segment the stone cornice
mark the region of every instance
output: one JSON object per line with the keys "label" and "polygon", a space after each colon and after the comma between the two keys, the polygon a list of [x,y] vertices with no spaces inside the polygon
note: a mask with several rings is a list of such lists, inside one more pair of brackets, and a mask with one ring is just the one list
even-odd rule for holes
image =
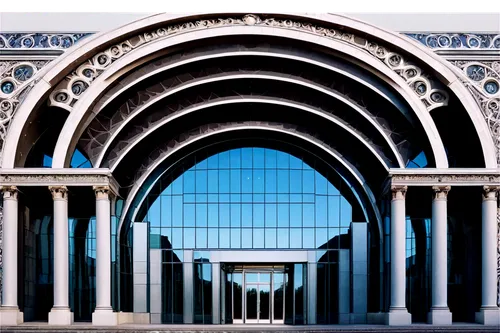
{"label": "stone cornice", "polygon": [[117,194],[120,187],[109,170],[104,168],[100,169],[62,169],[40,168],[31,168],[27,169],[0,169],[0,186],[108,186],[113,193]]}
{"label": "stone cornice", "polygon": [[500,169],[390,169],[388,180],[386,186],[459,186],[500,186]]}

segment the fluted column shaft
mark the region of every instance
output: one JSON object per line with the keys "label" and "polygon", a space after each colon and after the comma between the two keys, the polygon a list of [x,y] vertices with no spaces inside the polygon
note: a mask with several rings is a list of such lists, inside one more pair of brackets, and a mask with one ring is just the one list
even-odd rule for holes
{"label": "fluted column shaft", "polygon": [[68,207],[67,188],[64,186],[54,186],[49,188],[53,197],[54,215],[54,229],[53,227],[54,236],[54,308],[69,308],[69,252],[68,245],[69,241],[68,226]]}
{"label": "fluted column shaft", "polygon": [[392,187],[391,216],[391,297],[390,310],[406,309],[405,298],[406,278],[405,241],[406,216],[405,209],[405,199],[407,187],[406,186]]}
{"label": "fluted column shaft", "polygon": [[443,187],[433,187],[434,195],[432,203],[432,227],[431,225],[432,245],[432,308],[439,308],[448,309],[447,296],[447,225],[447,196],[450,189],[448,185]]}
{"label": "fluted column shaft", "polygon": [[105,310],[111,310],[111,240],[111,225],[109,189],[105,187],[95,187],[96,201],[96,310],[100,309]]}
{"label": "fluted column shaft", "polygon": [[18,309],[18,224],[18,189],[14,186],[2,187],[3,197],[3,216],[4,220],[3,227],[3,272],[2,307],[7,307],[15,309]]}
{"label": "fluted column shaft", "polygon": [[482,303],[482,308],[487,308],[491,307],[496,309],[497,307],[496,299],[497,295],[497,234],[498,230],[497,219],[497,195],[499,188],[485,186],[483,191],[482,212]]}

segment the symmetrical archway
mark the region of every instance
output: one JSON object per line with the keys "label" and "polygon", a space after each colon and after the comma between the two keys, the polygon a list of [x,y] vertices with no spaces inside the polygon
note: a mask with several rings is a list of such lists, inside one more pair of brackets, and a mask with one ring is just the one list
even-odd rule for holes
{"label": "symmetrical archway", "polygon": [[[393,188],[392,210],[388,209],[387,188],[393,175],[404,175],[411,184],[411,174],[438,179],[438,175],[458,174],[452,185],[498,185],[495,176],[472,184],[458,183],[469,173],[475,175],[473,169],[496,169],[498,164],[496,142],[479,106],[462,81],[463,73],[417,43],[404,37],[340,15],[310,15],[260,14],[232,15],[207,13],[194,16],[155,15],[107,33],[89,38],[6,93],[0,93],[0,106],[6,117],[2,130],[2,170],[20,174],[29,168],[49,167],[53,171],[40,171],[56,186],[96,186],[97,208],[84,213],[97,216],[97,224],[109,224],[102,232],[108,236],[110,215],[116,217],[117,252],[130,250],[130,227],[139,208],[159,179],[180,161],[220,145],[243,147],[263,146],[307,152],[303,158],[320,161],[353,189],[347,195],[358,200],[370,226],[370,274],[380,275],[368,284],[376,296],[367,312],[389,312],[388,324],[408,323],[404,291],[404,256],[395,253],[404,250],[400,224],[407,220],[404,209],[406,188],[397,183]],[[97,290],[95,323],[112,323],[110,286]],[[89,178],[85,179],[86,170],[67,172],[77,174],[82,180],[67,184],[52,178],[69,170],[76,151],[86,157]],[[130,283],[130,277],[123,277],[124,267],[122,261],[113,286],[118,294],[112,306],[133,311],[129,296],[119,299],[120,283]],[[104,177],[112,185],[117,204],[110,212],[108,190],[102,188]],[[451,130],[440,114],[456,113],[458,131]],[[109,244],[100,239],[97,251],[109,257]],[[67,200],[66,189],[52,190],[55,200]],[[108,277],[110,268],[106,264],[98,270],[97,279]],[[69,214],[62,209],[53,215],[60,225]],[[70,316],[56,313],[48,320],[68,322]],[[449,189],[438,187],[435,199],[445,199]],[[16,189],[5,188],[6,199],[17,197]],[[69,310],[61,294],[54,304]],[[383,261],[390,252],[392,256],[390,271]],[[437,179],[431,184],[424,181],[416,185],[439,185]],[[483,280],[483,288],[491,288],[492,282]],[[484,307],[491,300],[483,298],[480,305]],[[64,239],[59,227],[56,238]],[[314,316],[315,307],[311,305],[309,315]],[[390,236],[392,249],[385,248]],[[432,218],[424,212],[419,218]],[[442,210],[437,216],[443,224]]]}

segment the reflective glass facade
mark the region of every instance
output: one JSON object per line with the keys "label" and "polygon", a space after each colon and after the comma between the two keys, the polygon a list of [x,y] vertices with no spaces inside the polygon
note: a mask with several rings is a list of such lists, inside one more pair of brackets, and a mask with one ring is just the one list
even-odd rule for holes
{"label": "reflective glass facade", "polygon": [[[278,150],[251,147],[234,149],[209,156],[197,155],[195,164],[183,170],[163,175],[145,198],[134,223],[149,223],[149,250],[162,252],[162,278],[161,323],[181,323],[186,316],[184,304],[186,299],[181,291],[187,288],[193,292],[193,323],[212,323],[213,290],[220,287],[220,283],[213,280],[214,270],[219,270],[226,287],[220,290],[221,317],[224,322],[282,322],[292,324],[307,324],[307,293],[308,283],[313,283],[319,297],[313,300],[317,308],[316,320],[320,323],[338,323],[340,310],[338,297],[340,276],[339,251],[348,251],[344,264],[349,275],[349,253],[352,241],[353,206],[328,179],[328,175],[321,174],[299,158]],[[219,262],[216,266],[210,259],[213,251],[230,250],[243,251],[266,250],[274,263],[279,265],[282,251],[299,250],[313,253],[314,266],[303,263],[288,263],[272,269],[255,260],[250,268],[248,260],[241,264]],[[268,274],[269,269],[273,270],[271,282],[252,282],[251,275]],[[315,282],[308,281],[308,270],[314,270]],[[193,250],[192,259],[187,258],[185,250]],[[264,312],[253,305],[263,306],[269,302]],[[186,263],[192,266],[193,271],[186,271]],[[366,238],[361,247],[367,247]],[[345,313],[349,313],[350,308],[344,308]],[[142,240],[134,240],[135,245]]]}

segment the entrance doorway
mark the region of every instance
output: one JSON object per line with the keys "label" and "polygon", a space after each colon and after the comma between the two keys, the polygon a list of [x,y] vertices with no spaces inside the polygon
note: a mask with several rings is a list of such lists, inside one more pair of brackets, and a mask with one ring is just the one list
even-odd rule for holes
{"label": "entrance doorway", "polygon": [[268,268],[260,267],[258,268],[245,268],[240,272],[234,272],[233,274],[241,274],[243,289],[242,297],[236,297],[233,293],[233,300],[234,312],[243,314],[241,319],[234,319],[234,323],[265,324],[284,324],[284,322],[286,275],[283,268]]}

